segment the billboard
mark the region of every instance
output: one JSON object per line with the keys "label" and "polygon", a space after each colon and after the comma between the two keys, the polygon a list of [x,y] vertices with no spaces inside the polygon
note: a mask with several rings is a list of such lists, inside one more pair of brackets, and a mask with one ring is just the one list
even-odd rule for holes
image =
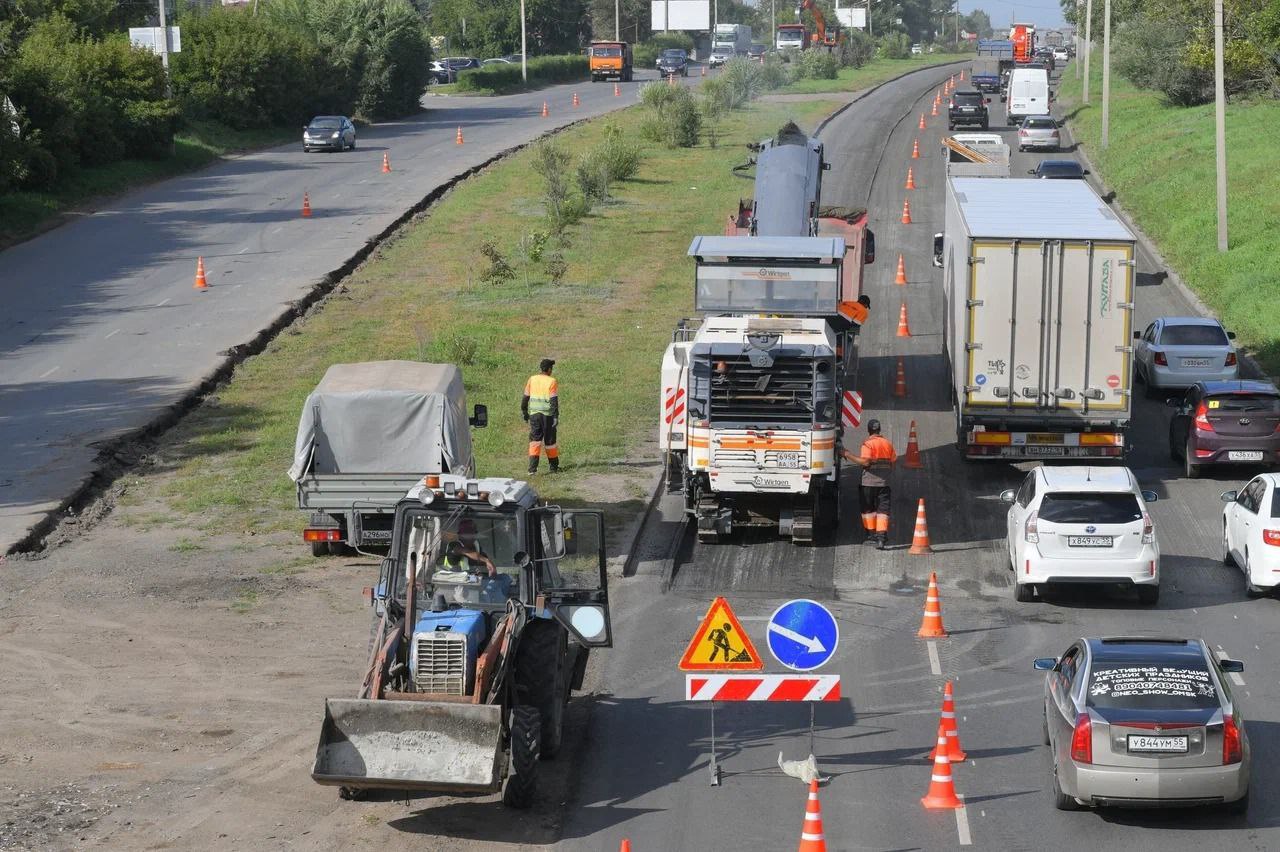
{"label": "billboard", "polygon": [[[711,0],[651,0],[651,28],[655,31],[674,30],[711,31]],[[669,8],[670,22],[668,27],[666,16]]]}
{"label": "billboard", "polygon": [[836,10],[836,14],[839,21],[842,26],[849,29],[866,29],[866,7],[858,7],[856,8],[844,8]]}
{"label": "billboard", "polygon": [[[129,36],[131,45],[149,50],[157,54],[161,52],[161,46],[165,41],[161,27],[135,27],[129,29]],[[170,26],[166,28],[167,32],[167,53],[181,53],[181,39],[179,27]]]}

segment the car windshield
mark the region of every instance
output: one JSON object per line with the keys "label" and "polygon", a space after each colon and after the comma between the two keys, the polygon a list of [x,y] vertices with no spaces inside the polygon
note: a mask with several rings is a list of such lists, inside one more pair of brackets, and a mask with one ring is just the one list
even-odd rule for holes
{"label": "car windshield", "polygon": [[1210,413],[1235,412],[1244,412],[1274,414],[1280,413],[1280,398],[1273,395],[1242,392],[1223,394],[1217,394],[1207,397],[1207,407]]}
{"label": "car windshield", "polygon": [[1135,496],[1129,493],[1092,493],[1050,492],[1045,495],[1038,510],[1039,521],[1068,524],[1127,524],[1141,519],[1142,513]]}
{"label": "car windshield", "polygon": [[1095,665],[1091,673],[1087,690],[1087,705],[1098,709],[1135,710],[1202,710],[1219,708],[1220,704],[1216,686],[1206,666],[1181,657],[1175,665],[1150,665],[1138,660],[1130,664],[1109,662]]}
{"label": "car windshield", "polygon": [[1050,118],[1029,118],[1024,121],[1023,127],[1030,129],[1056,129],[1056,122]]}
{"label": "car windshield", "polygon": [[310,127],[313,129],[329,129],[331,130],[340,128],[340,121],[336,118],[317,118],[312,120]]}
{"label": "car windshield", "polygon": [[[447,513],[424,511],[412,513],[400,551],[412,565],[416,583],[415,592],[424,602],[442,593],[448,602],[457,603],[505,606],[506,598],[519,595],[519,570],[515,564],[515,554],[519,548],[518,524],[514,516]],[[396,582],[397,597],[403,600],[405,571],[401,571]],[[488,561],[494,564],[497,576],[489,576]]]}
{"label": "car windshield", "polygon": [[592,49],[592,55],[598,57],[619,57],[623,54],[620,46],[614,46],[599,46]]}
{"label": "car windshield", "polygon": [[1228,345],[1228,339],[1221,327],[1214,325],[1175,325],[1165,325],[1161,333],[1159,341],[1160,345],[1181,345],[1224,346]]}
{"label": "car windshield", "polygon": [[683,50],[673,49],[663,50],[661,58],[669,60],[684,60],[686,55]]}

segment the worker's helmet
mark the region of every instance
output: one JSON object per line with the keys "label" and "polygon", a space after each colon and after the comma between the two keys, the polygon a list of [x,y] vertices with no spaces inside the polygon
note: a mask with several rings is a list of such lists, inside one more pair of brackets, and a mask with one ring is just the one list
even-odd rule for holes
{"label": "worker's helmet", "polygon": [[879,434],[881,431],[881,422],[877,419],[872,419],[868,421],[867,428],[869,434]]}

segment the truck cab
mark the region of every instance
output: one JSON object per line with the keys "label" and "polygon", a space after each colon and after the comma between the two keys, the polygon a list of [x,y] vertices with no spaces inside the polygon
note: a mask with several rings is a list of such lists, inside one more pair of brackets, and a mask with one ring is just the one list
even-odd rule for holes
{"label": "truck cab", "polygon": [[613,78],[621,82],[630,82],[633,74],[632,49],[629,43],[618,41],[594,41],[588,48],[589,65],[592,82]]}

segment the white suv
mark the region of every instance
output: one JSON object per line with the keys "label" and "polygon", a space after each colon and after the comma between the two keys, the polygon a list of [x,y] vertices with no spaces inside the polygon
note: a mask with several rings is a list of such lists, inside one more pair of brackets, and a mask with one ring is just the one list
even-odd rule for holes
{"label": "white suv", "polygon": [[1007,518],[1007,545],[1011,568],[1015,573],[1015,598],[1021,602],[1031,601],[1038,585],[1061,583],[1114,583],[1134,586],[1142,604],[1156,604],[1159,594],[1159,549],[1146,503],[1157,500],[1155,492],[1141,490],[1132,472],[1125,467],[1041,466],[1028,474],[1020,489],[1003,491],[1000,499],[1011,504]]}

